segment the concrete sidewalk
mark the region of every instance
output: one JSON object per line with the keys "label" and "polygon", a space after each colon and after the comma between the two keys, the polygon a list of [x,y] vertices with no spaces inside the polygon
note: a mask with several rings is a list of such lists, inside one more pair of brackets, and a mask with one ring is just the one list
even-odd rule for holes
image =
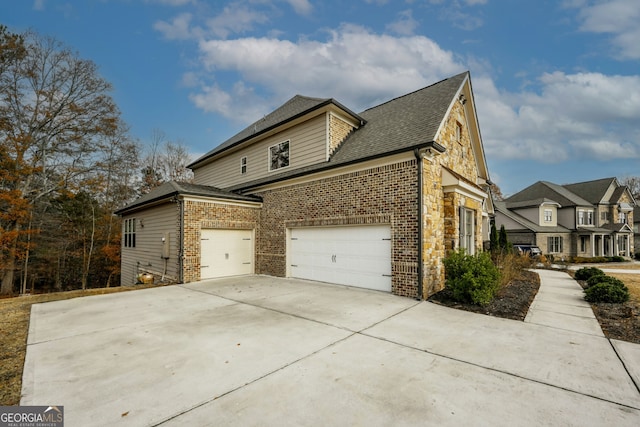
{"label": "concrete sidewalk", "polygon": [[[575,331],[565,325],[522,322],[475,314],[378,292],[297,280],[257,276],[249,276],[33,305],[23,381],[23,405],[65,405],[66,426],[133,425],[237,425],[244,426],[385,425],[598,426],[603,425],[640,426],[640,393],[631,376],[640,381],[640,345],[624,343],[618,348],[591,330]],[[558,279],[542,273],[545,287]]]}
{"label": "concrete sidewalk", "polygon": [[571,331],[588,334],[600,337],[605,337],[588,301],[584,301],[584,290],[571,276],[564,272],[549,270],[534,270],[540,277],[540,288],[534,300],[524,321],[530,323]]}

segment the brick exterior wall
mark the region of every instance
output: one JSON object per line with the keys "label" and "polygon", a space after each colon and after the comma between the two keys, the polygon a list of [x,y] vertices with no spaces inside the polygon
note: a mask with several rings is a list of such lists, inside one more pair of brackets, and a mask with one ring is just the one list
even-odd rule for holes
{"label": "brick exterior wall", "polygon": [[259,228],[260,208],[210,202],[184,200],[184,253],[182,258],[183,262],[183,282],[186,283],[200,280],[200,255],[201,229],[213,228],[222,229],[249,229],[256,230],[256,235],[260,235]]}
{"label": "brick exterior wall", "polygon": [[417,171],[414,160],[346,174],[325,179],[258,193],[263,199],[260,221],[261,225],[257,249],[257,273],[283,277],[286,273],[286,230],[291,227],[352,225],[363,224],[390,224],[392,237],[392,290],[394,294],[411,297],[417,297]]}
{"label": "brick exterior wall", "polygon": [[[418,161],[414,159],[256,193],[264,199],[262,209],[202,202],[185,202],[185,252],[183,260],[184,282],[198,280],[200,276],[200,229],[205,228],[240,228],[256,230],[256,273],[282,277],[286,276],[286,230],[293,227],[386,224],[391,226],[392,244],[392,293],[413,298],[418,295],[418,226],[423,226],[423,296],[426,298],[444,287],[445,281],[442,259],[446,256],[446,252],[459,246],[459,208],[463,206],[476,211],[476,247],[482,248],[482,203],[455,191],[445,193],[442,184],[443,166],[476,183],[478,172],[462,105],[456,102],[437,141],[448,150],[431,160],[422,160],[423,184],[423,218],[418,222]],[[334,151],[353,129],[350,125],[332,114],[329,119],[330,151]],[[458,123],[462,124],[461,138],[457,140]]]}

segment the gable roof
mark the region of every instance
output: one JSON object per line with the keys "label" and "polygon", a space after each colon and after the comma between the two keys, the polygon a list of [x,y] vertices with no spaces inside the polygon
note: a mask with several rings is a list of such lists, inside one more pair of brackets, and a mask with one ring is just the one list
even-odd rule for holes
{"label": "gable roof", "polygon": [[530,201],[545,198],[558,202],[562,207],[575,206],[593,206],[590,202],[575,194],[562,186],[545,181],[539,181],[504,200],[509,203]]}
{"label": "gable roof", "polygon": [[606,193],[613,183],[617,184],[616,177],[608,178],[563,185],[563,187],[593,204],[598,204],[602,202]]}
{"label": "gable roof", "polygon": [[394,99],[364,111],[356,116],[363,118],[365,124],[351,133],[334,152],[329,161],[287,171],[264,178],[233,186],[228,189],[233,191],[244,190],[268,183],[291,178],[322,170],[351,164],[420,148],[432,147],[441,152],[445,149],[434,141],[451,105],[462,86],[469,77],[469,72],[464,72],[421,89]]}
{"label": "gable roof", "polygon": [[119,210],[115,211],[115,214],[121,215],[147,205],[174,197],[180,195],[186,195],[219,198],[229,200],[255,202],[262,202],[261,197],[246,195],[242,195],[213,187],[182,182],[171,181],[162,184]]}
{"label": "gable roof", "polygon": [[504,201],[493,201],[495,210],[510,219],[521,225],[523,229],[527,229],[537,233],[542,233],[546,232],[553,233],[561,233],[570,232],[570,230],[560,225],[554,226],[541,226],[510,210],[507,206],[508,204]]}
{"label": "gable roof", "polygon": [[316,98],[296,95],[272,112],[247,127],[187,166],[189,169],[197,166],[208,159],[248,140],[304,115],[328,105],[332,104],[343,110],[351,115],[362,123],[364,120],[332,98]]}

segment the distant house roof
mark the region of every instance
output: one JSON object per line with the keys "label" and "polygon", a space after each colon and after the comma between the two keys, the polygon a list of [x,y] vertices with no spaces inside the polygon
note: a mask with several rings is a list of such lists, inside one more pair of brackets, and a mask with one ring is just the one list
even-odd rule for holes
{"label": "distant house roof", "polygon": [[563,226],[541,226],[508,209],[507,207],[507,203],[503,201],[494,201],[494,207],[496,211],[504,215],[514,221],[523,226],[523,228],[537,233],[542,233],[546,232],[553,233],[567,233],[571,231]]}
{"label": "distant house roof", "polygon": [[575,206],[593,206],[590,202],[581,197],[562,186],[545,181],[539,181],[504,200],[508,203],[521,202],[544,198],[548,198],[559,203],[562,207]]}
{"label": "distant house roof", "polygon": [[562,206],[557,202],[553,200],[543,197],[544,198],[539,198],[531,200],[527,200],[512,202],[507,202],[506,205],[507,208],[512,209],[528,207],[538,207],[545,204],[548,205],[554,204],[555,205]]}
{"label": "distant house roof", "polygon": [[[603,199],[607,191],[613,182],[618,182],[614,176],[610,178],[606,178],[584,182],[563,185],[563,187],[593,204],[599,204]],[[623,193],[625,187],[618,187],[616,191],[621,188]]]}
{"label": "distant house roof", "polygon": [[366,123],[348,136],[338,148],[328,162],[316,164],[230,187],[230,191],[241,191],[271,182],[303,175],[313,172],[407,151],[430,146],[441,152],[445,149],[434,141],[439,128],[463,83],[469,78],[469,73],[465,72],[424,88],[389,101],[358,114]]}
{"label": "distant house roof", "polygon": [[242,195],[228,191],[222,190],[215,187],[194,184],[182,182],[171,181],[162,184],[134,201],[130,204],[114,212],[119,215],[135,210],[140,207],[176,196],[181,195],[200,196],[218,198],[229,200],[255,202],[262,202],[261,198],[256,196]]}
{"label": "distant house roof", "polygon": [[191,168],[196,167],[203,162],[217,154],[221,153],[228,149],[297,118],[328,105],[333,104],[351,115],[362,123],[364,123],[363,119],[335,100],[331,98],[313,98],[300,95],[296,95],[281,106],[261,119],[253,123],[237,134],[233,136],[193,162],[187,167]]}

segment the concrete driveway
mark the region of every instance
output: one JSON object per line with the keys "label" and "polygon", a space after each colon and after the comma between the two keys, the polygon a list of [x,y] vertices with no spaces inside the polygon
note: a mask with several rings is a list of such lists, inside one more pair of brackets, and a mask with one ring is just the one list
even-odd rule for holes
{"label": "concrete driveway", "polygon": [[[626,368],[607,339],[589,334],[474,314],[378,292],[290,279],[250,276],[68,300],[33,306],[24,374],[22,405],[64,405],[66,426],[130,425],[197,426],[220,425],[291,426],[486,425],[640,426],[640,393],[631,376],[640,377],[640,360]],[[640,345],[629,354],[640,355]]]}

